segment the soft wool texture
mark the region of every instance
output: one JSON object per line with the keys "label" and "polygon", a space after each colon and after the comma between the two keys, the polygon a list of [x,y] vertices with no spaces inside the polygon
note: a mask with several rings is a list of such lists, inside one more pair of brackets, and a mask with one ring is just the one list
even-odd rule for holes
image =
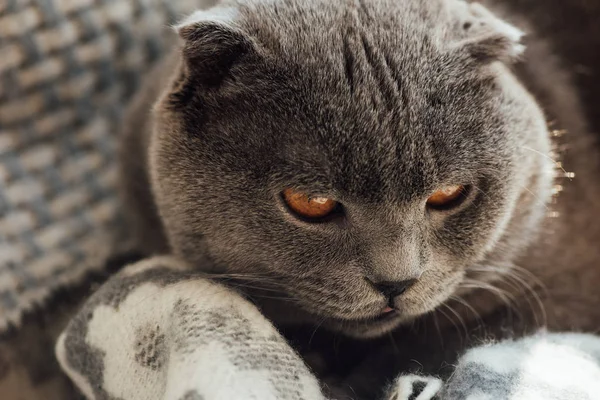
{"label": "soft wool texture", "polygon": [[[169,400],[301,399],[320,400],[325,399],[318,382],[298,355],[254,306],[233,291],[188,270],[173,258],[161,257],[142,261],[128,267],[108,282],[90,299],[61,336],[56,347],[57,356],[63,369],[88,399]],[[450,380],[445,383],[434,377],[403,375],[391,383],[385,399],[396,400],[539,400],[583,400],[600,399],[600,338],[583,334],[540,334],[519,340],[486,345],[469,350],[460,360]]]}
{"label": "soft wool texture", "polygon": [[80,0],[72,1],[19,0],[0,2],[0,47],[2,54],[0,65],[0,333],[11,327],[19,327],[24,314],[44,305],[58,289],[80,284],[90,274],[104,269],[108,258],[131,248],[117,197],[116,133],[121,123],[122,110],[130,97],[139,87],[141,78],[169,47],[169,25],[199,6],[214,2],[201,0],[97,1]]}

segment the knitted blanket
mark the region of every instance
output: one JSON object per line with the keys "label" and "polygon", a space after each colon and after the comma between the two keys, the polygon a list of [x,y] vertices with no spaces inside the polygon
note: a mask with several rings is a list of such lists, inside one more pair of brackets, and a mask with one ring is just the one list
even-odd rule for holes
{"label": "knitted blanket", "polygon": [[[59,338],[56,351],[61,366],[88,399],[165,400],[234,400],[238,399],[325,400],[321,386],[299,356],[255,307],[236,292],[186,269],[184,265],[169,257],[146,259],[124,269],[93,295]],[[446,383],[435,377],[408,375],[398,377],[389,387],[383,400],[539,400],[583,400],[600,399],[600,338],[582,334],[540,334],[519,340],[491,344],[469,350],[459,361],[451,378]]]}
{"label": "knitted blanket", "polygon": [[143,76],[166,50],[166,41],[173,35],[168,26],[195,9],[215,2],[210,0],[60,0],[1,0],[0,8],[0,334],[10,326],[19,327],[24,314],[44,305],[58,289],[81,283],[90,273],[100,271],[112,255],[129,250],[130,246],[119,209],[116,193],[115,136],[126,103],[138,87]]}
{"label": "knitted blanket", "polygon": [[0,400],[67,398],[68,384],[59,371],[52,350],[54,340],[79,302],[89,294],[91,285],[103,281],[110,271],[121,267],[123,257],[131,248],[117,197],[115,138],[121,124],[121,114],[131,96],[138,88],[143,77],[168,49],[168,40],[174,36],[169,26],[196,9],[214,2],[209,0],[0,0]]}

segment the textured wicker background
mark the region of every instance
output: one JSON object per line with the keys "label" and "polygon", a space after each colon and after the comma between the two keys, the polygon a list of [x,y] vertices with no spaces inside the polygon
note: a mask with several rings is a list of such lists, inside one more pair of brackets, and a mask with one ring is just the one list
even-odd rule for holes
{"label": "textured wicker background", "polygon": [[55,289],[81,281],[89,271],[101,269],[109,255],[128,246],[126,229],[123,225],[116,196],[115,138],[124,106],[138,86],[143,75],[165,50],[167,38],[174,36],[168,26],[207,0],[0,0],[0,332],[11,325],[18,326],[24,313],[45,301]]}

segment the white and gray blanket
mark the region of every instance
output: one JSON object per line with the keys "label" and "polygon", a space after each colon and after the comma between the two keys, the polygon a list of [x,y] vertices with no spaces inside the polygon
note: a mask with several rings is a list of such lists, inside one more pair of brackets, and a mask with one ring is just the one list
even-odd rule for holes
{"label": "white and gray blanket", "polygon": [[[88,399],[159,400],[176,400],[295,399],[318,400],[325,399],[321,385],[300,357],[256,307],[234,291],[192,272],[173,258],[161,257],[145,260],[124,269],[97,291],[75,317],[58,340],[56,354],[63,369]],[[600,338],[590,335],[572,333],[564,334],[540,333],[520,340],[490,344],[469,350],[459,361],[450,379],[445,382],[430,376],[402,375],[390,384],[385,400],[467,400],[577,400],[600,399]]]}

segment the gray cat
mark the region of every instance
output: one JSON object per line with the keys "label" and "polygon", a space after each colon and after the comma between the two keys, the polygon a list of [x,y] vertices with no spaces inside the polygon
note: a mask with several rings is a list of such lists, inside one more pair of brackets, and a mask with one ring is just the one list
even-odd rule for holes
{"label": "gray cat", "polygon": [[[542,327],[594,331],[600,328],[600,198],[598,137],[590,133],[597,91],[579,79],[580,89],[563,68],[570,50],[599,55],[600,39],[590,34],[600,7],[582,0],[563,5],[521,0],[480,5],[454,0],[226,0],[216,8],[196,12],[176,27],[181,39],[173,53],[153,75],[131,109],[122,141],[123,194],[141,249],[147,253],[172,252],[200,269],[221,274],[247,293],[277,325],[306,324],[362,339],[390,335],[405,361],[426,354],[431,358],[424,368],[435,368],[461,351],[469,340],[518,334]],[[575,22],[587,40],[583,44],[559,29]],[[380,343],[381,350],[363,365],[384,364],[390,343]],[[525,52],[522,30],[528,32]]]}

